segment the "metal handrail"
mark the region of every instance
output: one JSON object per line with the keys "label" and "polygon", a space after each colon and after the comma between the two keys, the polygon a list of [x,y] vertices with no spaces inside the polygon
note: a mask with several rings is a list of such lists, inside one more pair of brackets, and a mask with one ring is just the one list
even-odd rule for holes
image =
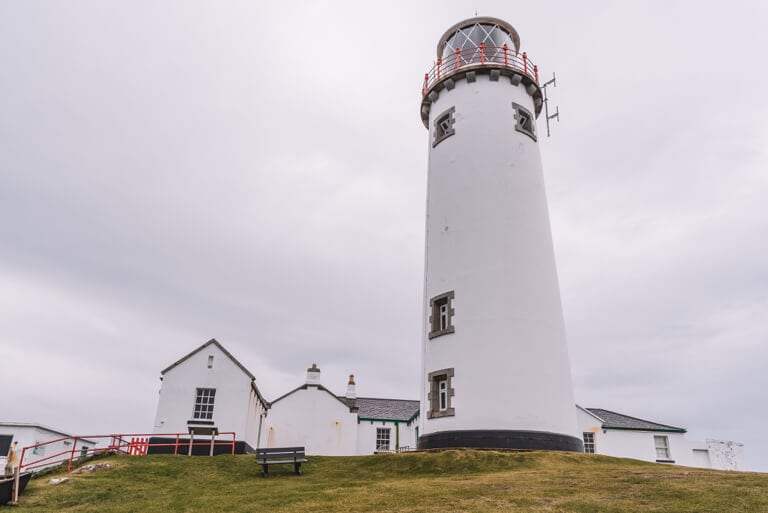
{"label": "metal handrail", "polygon": [[439,58],[430,70],[425,74],[422,90],[422,96],[426,95],[433,86],[441,80],[461,71],[476,67],[491,65],[495,68],[507,68],[523,74],[539,84],[538,68],[528,57],[526,52],[517,53],[510,49],[506,44],[500,47],[496,46],[487,46],[481,43],[477,48],[456,49],[450,58]]}
{"label": "metal handrail", "polygon": [[[19,462],[19,471],[39,469],[67,462],[67,472],[71,471],[73,462],[86,457],[104,453],[111,453],[121,455],[147,455],[149,447],[174,447],[174,454],[178,454],[179,446],[189,447],[202,446],[208,447],[222,445],[231,447],[231,454],[235,455],[236,437],[236,432],[221,432],[217,435],[232,435],[232,441],[214,441],[202,439],[189,440],[190,433],[137,433],[82,436],[67,436],[22,448],[21,456]],[[27,451],[67,440],[72,440],[72,448],[25,463],[24,462]],[[109,441],[106,446],[97,446],[87,449],[77,449],[77,443],[82,440],[93,443],[99,440]],[[175,437],[175,442],[152,443],[148,442],[151,437]]]}

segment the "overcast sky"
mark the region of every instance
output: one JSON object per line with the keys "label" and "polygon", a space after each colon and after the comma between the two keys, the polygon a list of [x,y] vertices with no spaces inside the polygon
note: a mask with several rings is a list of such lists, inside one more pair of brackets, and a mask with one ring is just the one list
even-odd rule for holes
{"label": "overcast sky", "polygon": [[303,382],[306,367],[316,361],[329,388],[343,394],[347,373],[356,373],[359,395],[418,399],[428,134],[419,117],[420,89],[440,35],[453,23],[476,14],[501,17],[514,25],[543,78],[558,74],[550,96],[562,117],[541,145],[577,402],[687,428],[689,439],[718,438],[744,442],[748,468],[768,472],[768,367],[768,74],[765,67],[768,9],[757,2],[510,2],[506,1],[374,2],[0,1],[0,389],[0,421],[36,422],[79,434],[151,431],[162,369],[214,336],[256,375],[260,390],[271,400]]}

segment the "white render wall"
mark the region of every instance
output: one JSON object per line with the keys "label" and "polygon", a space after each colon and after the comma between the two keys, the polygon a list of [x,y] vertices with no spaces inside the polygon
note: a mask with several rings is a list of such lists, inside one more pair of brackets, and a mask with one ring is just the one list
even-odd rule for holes
{"label": "white render wall", "polygon": [[[378,420],[360,420],[358,424],[357,435],[357,449],[356,453],[359,455],[368,455],[376,453],[376,438],[377,428],[390,428],[390,450],[395,451],[406,447],[416,449],[416,427],[419,425],[417,419],[410,423]],[[397,444],[397,434],[399,430],[399,447]]]}
{"label": "white render wall", "polygon": [[[258,419],[257,403],[251,385],[251,378],[236,364],[214,344],[210,344],[165,373],[162,381],[153,433],[188,433],[187,420],[193,420],[194,407],[197,388],[216,388],[213,416],[212,420],[220,432],[232,431],[236,432],[238,440],[245,440],[252,448],[256,448]],[[207,368],[208,358],[211,354],[214,358],[212,368]]]}
{"label": "white render wall", "polygon": [[667,436],[669,441],[670,457],[677,465],[725,470],[739,470],[743,465],[742,443],[711,440],[703,441],[689,441],[685,439],[684,433],[607,429],[602,429],[602,423],[592,415],[577,407],[577,415],[580,432],[593,432],[595,440],[595,453],[603,455],[635,459],[652,462],[657,462],[654,436]]}
{"label": "white render wall", "polygon": [[[22,458],[22,448],[62,438],[67,435],[46,429],[42,426],[26,425],[0,424],[0,435],[13,435],[13,441],[18,442],[17,449],[17,458]],[[75,443],[73,438],[52,443],[38,449],[38,454],[34,454],[31,449],[25,452],[23,464],[26,465],[67,451],[67,455],[62,455],[44,462],[51,465],[60,463],[63,459],[67,458],[74,445],[76,457],[84,449],[92,449],[96,446],[93,441],[79,440]],[[0,456],[0,468],[4,468],[7,461],[6,456]],[[33,470],[41,470],[43,467]],[[89,452],[88,456],[93,455]]]}
{"label": "white render wall", "polygon": [[[491,429],[546,431],[580,438],[577,430],[570,369],[539,146],[525,134],[516,131],[512,101],[534,113],[534,105],[523,84],[514,87],[506,76],[493,83],[487,75],[478,75],[475,83],[457,79],[454,90],[442,90],[430,110],[429,162],[425,280],[421,407],[421,435],[450,430]],[[428,419],[428,373],[447,368],[454,368],[452,405],[456,416]],[[454,290],[455,333],[428,339],[429,298]],[[455,133],[432,148],[435,118],[453,106],[455,110]]]}
{"label": "white render wall", "polygon": [[350,412],[349,408],[329,392],[314,386],[309,386],[305,389],[300,389],[273,403],[264,420],[260,448],[303,446],[309,455],[346,456],[357,454],[357,414]]}

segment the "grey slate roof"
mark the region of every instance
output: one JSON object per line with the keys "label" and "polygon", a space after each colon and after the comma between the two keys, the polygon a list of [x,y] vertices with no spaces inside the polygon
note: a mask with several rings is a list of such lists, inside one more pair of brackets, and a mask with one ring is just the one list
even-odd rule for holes
{"label": "grey slate roof", "polygon": [[602,427],[608,429],[642,430],[645,431],[660,431],[685,433],[686,429],[653,422],[625,415],[608,410],[592,408],[585,409],[603,421]]}
{"label": "grey slate roof", "polygon": [[356,398],[356,404],[359,409],[358,414],[359,418],[372,419],[383,419],[398,420],[407,422],[413,420],[419,412],[420,402],[416,400],[386,399],[374,398],[361,398]]}

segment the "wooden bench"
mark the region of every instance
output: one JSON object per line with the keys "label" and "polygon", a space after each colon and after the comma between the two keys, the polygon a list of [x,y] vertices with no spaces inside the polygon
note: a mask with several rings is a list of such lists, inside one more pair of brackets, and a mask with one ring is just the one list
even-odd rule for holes
{"label": "wooden bench", "polygon": [[257,449],[256,454],[257,462],[262,465],[262,477],[269,477],[269,465],[280,464],[294,464],[294,472],[297,476],[302,474],[300,468],[302,463],[307,462],[305,455],[305,447],[288,447],[286,448],[263,448]]}

